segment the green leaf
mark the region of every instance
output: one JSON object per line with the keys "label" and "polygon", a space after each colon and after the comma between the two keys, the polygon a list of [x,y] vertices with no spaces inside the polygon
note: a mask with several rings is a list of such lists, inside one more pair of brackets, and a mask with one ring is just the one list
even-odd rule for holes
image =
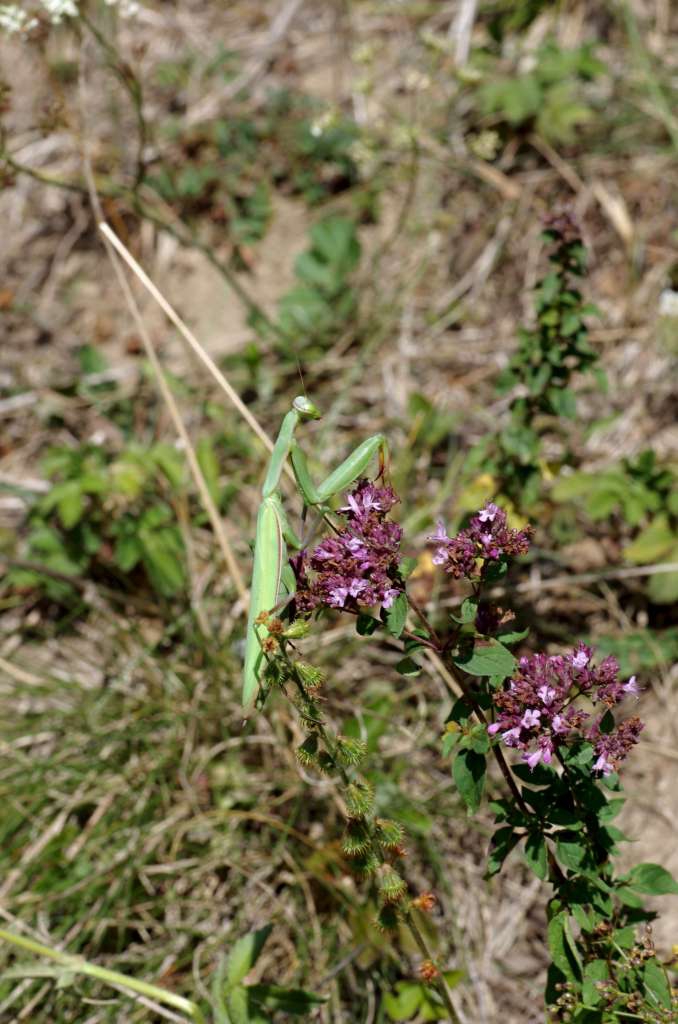
{"label": "green leaf", "polygon": [[526,782],[532,785],[543,786],[551,785],[557,778],[557,774],[554,769],[550,766],[538,764],[532,769],[525,763],[517,763],[511,766],[512,771],[522,782]]}
{"label": "green leaf", "polygon": [[219,505],[219,465],[216,453],[211,438],[207,437],[201,437],[196,446],[196,456],[206,482],[207,488],[215,504]]}
{"label": "green leaf", "polygon": [[65,529],[69,529],[75,526],[81,519],[83,515],[85,506],[83,492],[81,487],[79,481],[72,481],[61,485],[63,490],[58,502],[57,509],[58,515]]}
{"label": "green leaf", "polygon": [[226,965],[226,984],[228,988],[238,985],[245,977],[253,967],[262,951],[266,941],[272,929],[272,925],[267,925],[262,928],[247,935],[236,941],[232,949]]}
{"label": "green leaf", "polygon": [[564,910],[552,917],[548,925],[547,932],[548,945],[554,964],[570,981],[578,981],[581,977],[581,963],[569,928],[568,915]]}
{"label": "green leaf", "polygon": [[394,599],[393,603],[386,613],[386,622],[387,628],[392,635],[396,637],[400,637],[405,627],[408,611],[408,601],[405,593],[401,593]]}
{"label": "green leaf", "polygon": [[598,959],[590,961],[585,965],[584,972],[582,994],[583,1002],[588,1006],[596,1006],[601,1002],[603,997],[597,987],[596,983],[607,980],[609,976],[607,963],[603,960]]}
{"label": "green leaf", "polygon": [[371,636],[380,625],[379,620],[367,613],[362,612],[358,614],[356,621],[356,632],[362,636]]}
{"label": "green leaf", "polygon": [[643,982],[646,995],[650,1005],[660,1006],[669,1011],[672,1007],[672,1001],[671,990],[666,973],[657,959],[653,958],[646,963],[643,973]]}
{"label": "green leaf", "polygon": [[114,551],[114,559],[116,564],[123,572],[128,573],[136,566],[143,554],[143,548],[137,536],[133,535],[120,535],[117,539]]}
{"label": "green leaf", "polygon": [[[678,572],[669,572],[665,573],[656,573],[651,576],[648,583],[648,595],[653,602],[659,604],[672,604],[678,600]],[[674,563],[678,562],[678,543],[668,551],[664,557],[666,561]]]}
{"label": "green leaf", "polygon": [[451,970],[442,972],[442,975],[449,989],[453,989],[463,981],[466,976],[465,971],[456,969],[458,970]]}
{"label": "green leaf", "polygon": [[84,511],[84,498],[81,484],[79,479],[72,479],[54,485],[41,503],[41,509],[45,514],[56,508],[58,516],[65,529],[72,529],[80,520]]}
{"label": "green leaf", "polygon": [[593,914],[588,911],[581,903],[572,903],[570,907],[573,917],[579,926],[584,931],[591,931],[595,925],[596,921]]}
{"label": "green leaf", "polygon": [[512,826],[504,826],[496,831],[492,837],[487,864],[487,876],[490,877],[499,872],[506,858],[517,844],[520,838],[520,834],[516,832]]}
{"label": "green leaf", "polygon": [[418,563],[418,559],[414,557],[404,557],[399,564],[399,571],[400,575],[403,580],[407,579],[417,567]]}
{"label": "green leaf", "polygon": [[151,531],[143,527],[139,533],[139,540],[143,549],[143,562],[153,585],[159,593],[166,597],[172,597],[185,587],[186,578],[183,559],[183,547],[180,533],[173,526]]}
{"label": "green leaf", "polygon": [[173,489],[180,490],[184,482],[186,465],[183,453],[171,445],[161,442],[154,446],[151,453],[154,462],[167,478]]}
{"label": "green leaf", "polygon": [[251,1019],[249,1011],[249,1001],[246,989],[239,985],[234,987],[227,992],[227,1004],[230,1024],[251,1024]]}
{"label": "green leaf", "polygon": [[542,90],[537,77],[533,72],[515,78],[501,77],[494,77],[485,83],[480,91],[480,100],[485,114],[500,112],[511,124],[519,124],[538,113],[543,97]]}
{"label": "green leaf", "polygon": [[676,536],[666,516],[660,514],[636,538],[633,542],[624,549],[623,554],[626,559],[635,564],[649,564],[663,559],[676,543]]}
{"label": "green leaf", "polygon": [[458,752],[453,763],[453,777],[456,785],[467,807],[469,815],[475,813],[479,807],[484,789],[486,773],[486,757],[469,748]]}
{"label": "green leaf", "polygon": [[509,677],[513,672],[516,665],[516,660],[508,649],[496,639],[477,640],[465,650],[452,659],[455,665],[471,675],[478,676],[500,676]]}
{"label": "green leaf", "polygon": [[258,984],[246,988],[250,1003],[256,1007],[271,1011],[279,1011],[294,1015],[305,1015],[309,1013],[312,1007],[326,1002],[327,998],[302,989],[287,989],[276,985]]}
{"label": "green leaf", "polygon": [[612,936],[614,943],[624,949],[628,949],[632,948],[635,942],[635,925],[627,925],[629,926],[615,930]]}
{"label": "green leaf", "polygon": [[546,880],[548,876],[548,860],[546,843],[543,836],[537,832],[532,832],[527,836],[525,846],[523,852],[524,859],[530,868],[539,879]]}
{"label": "green leaf", "polygon": [[636,866],[622,878],[630,887],[640,892],[656,895],[678,894],[678,884],[667,870],[659,865],[652,863],[643,863]]}
{"label": "green leaf", "polygon": [[77,351],[77,357],[80,364],[80,368],[83,374],[95,374],[100,373],[108,369],[108,364],[104,356],[99,349],[89,344],[83,344]]}
{"label": "green leaf", "polygon": [[524,628],[526,629],[501,632],[497,634],[497,638],[503,645],[516,643],[526,638],[529,634],[529,628]]}
{"label": "green leaf", "polygon": [[548,398],[553,412],[558,416],[570,419],[576,418],[576,398],[574,392],[568,388],[550,388],[547,393]]}
{"label": "green leaf", "polygon": [[468,624],[474,621],[477,613],[478,605],[478,600],[475,598],[467,598],[462,602],[458,617],[451,613],[451,618],[456,622],[460,624]]}
{"label": "green leaf", "polygon": [[396,664],[395,668],[398,673],[404,676],[416,676],[420,674],[422,670],[421,666],[411,657],[405,657]]}
{"label": "green leaf", "polygon": [[559,861],[566,867],[576,871],[581,866],[585,859],[587,852],[585,844],[573,838],[562,838],[559,836],[556,841],[556,854]]}
{"label": "green leaf", "polygon": [[125,452],[109,466],[110,487],[113,493],[122,495],[128,499],[137,499],[149,477],[149,467],[141,463],[136,456],[129,452]]}
{"label": "green leaf", "polygon": [[384,1008],[389,1018],[393,1021],[399,1022],[411,1019],[420,1007],[423,996],[423,988],[420,983],[401,981],[396,984],[394,993],[384,993],[383,1000]]}

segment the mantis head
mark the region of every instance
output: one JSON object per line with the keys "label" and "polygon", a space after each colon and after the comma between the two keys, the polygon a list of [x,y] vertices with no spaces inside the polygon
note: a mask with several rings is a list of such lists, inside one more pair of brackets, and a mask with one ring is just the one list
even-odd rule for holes
{"label": "mantis head", "polygon": [[304,396],[297,396],[293,402],[293,408],[303,419],[317,419],[321,418],[321,414],[312,402]]}

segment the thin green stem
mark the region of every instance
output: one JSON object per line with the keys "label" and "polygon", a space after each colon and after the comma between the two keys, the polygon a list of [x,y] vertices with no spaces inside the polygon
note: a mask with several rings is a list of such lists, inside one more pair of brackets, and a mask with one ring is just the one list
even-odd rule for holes
{"label": "thin green stem", "polygon": [[44,945],[31,939],[0,928],[0,939],[38,956],[49,958],[69,970],[95,978],[115,987],[119,987],[150,998],[187,1014],[197,1024],[206,1024],[206,1020],[200,1008],[192,1001],[162,988],[109,969],[90,963],[82,958]]}
{"label": "thin green stem", "polygon": [[[430,951],[422,934],[410,912],[404,913],[404,920],[420,951],[425,960],[429,961],[435,965],[435,961]],[[440,973],[435,978],[436,987],[441,997],[448,1012],[450,1021],[456,1023],[458,1019],[455,1011],[444,979]]]}
{"label": "thin green stem", "polygon": [[[345,788],[351,784],[348,774],[338,759],[336,737],[332,737],[319,717],[309,718],[323,742],[325,749]],[[435,959],[428,947],[426,941],[409,910],[403,910],[403,920],[425,960],[435,964]],[[457,1024],[458,1020],[443,976],[438,970],[434,983],[447,1010],[452,1024]],[[282,645],[282,654],[286,662],[292,679],[305,705],[309,702],[309,698],[284,645]],[[387,863],[382,848],[372,834],[369,841],[370,849],[382,865]]]}

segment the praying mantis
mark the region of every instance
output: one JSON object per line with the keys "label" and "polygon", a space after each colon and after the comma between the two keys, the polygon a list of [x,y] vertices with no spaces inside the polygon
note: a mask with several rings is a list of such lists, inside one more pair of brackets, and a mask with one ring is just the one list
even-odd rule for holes
{"label": "praying mantis", "polygon": [[294,398],[291,410],[285,415],[272,452],[262,490],[262,498],[257,518],[249,612],[246,637],[242,703],[245,708],[251,708],[258,691],[266,663],[262,643],[268,633],[265,623],[260,621],[262,613],[272,612],[285,597],[293,595],[295,587],[294,575],[288,563],[287,546],[299,551],[304,545],[291,528],[284,510],[279,489],[280,479],[286,459],[290,458],[295,480],[305,508],[312,508],[322,515],[329,511],[329,503],[334,496],[346,489],[364,473],[373,457],[378,453],[382,469],[387,449],[386,440],[382,434],[373,435],[364,441],[319,485],[315,486],[310,475],[305,456],[294,437],[297,426],[304,421],[319,419],[321,414],[305,396]]}

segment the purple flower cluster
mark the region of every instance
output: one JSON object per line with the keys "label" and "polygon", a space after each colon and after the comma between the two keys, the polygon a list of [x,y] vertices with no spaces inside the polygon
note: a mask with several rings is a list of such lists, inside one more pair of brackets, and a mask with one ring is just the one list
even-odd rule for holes
{"label": "purple flower cluster", "polygon": [[398,524],[388,519],[388,513],[399,500],[390,486],[379,487],[362,478],[347,498],[347,505],[338,511],[347,525],[320,543],[309,557],[304,556],[293,564],[297,578],[296,609],[302,614],[324,606],[354,611],[379,604],[388,609],[403,588],[398,569],[402,530]]}
{"label": "purple flower cluster", "polygon": [[[639,689],[634,675],[625,684],[618,680],[619,666],[615,658],[607,657],[595,668],[592,663],[592,649],[580,643],[573,653],[567,656],[536,654],[521,658],[515,676],[510,680],[508,688],[497,692],[493,699],[498,712],[497,720],[487,728],[491,736],[498,734],[505,745],[523,751],[523,758],[532,769],[540,762],[550,764],[557,746],[583,739],[593,743],[596,759],[593,765],[593,771],[606,775],[617,769],[639,737],[643,725],[637,717],[624,720],[610,732],[601,733],[600,724],[604,713],[631,695],[638,695]],[[574,701],[582,695],[594,706],[603,710],[594,718]]]}
{"label": "purple flower cluster", "polygon": [[459,531],[453,539],[447,535],[443,523],[439,522],[436,532],[428,539],[437,546],[432,559],[434,564],[443,566],[446,571],[455,578],[475,578],[481,575],[485,563],[500,560],[503,556],[520,555],[528,552],[531,533],[530,526],[521,531],[510,528],[507,524],[506,512],[490,502],[472,518],[468,527]]}

